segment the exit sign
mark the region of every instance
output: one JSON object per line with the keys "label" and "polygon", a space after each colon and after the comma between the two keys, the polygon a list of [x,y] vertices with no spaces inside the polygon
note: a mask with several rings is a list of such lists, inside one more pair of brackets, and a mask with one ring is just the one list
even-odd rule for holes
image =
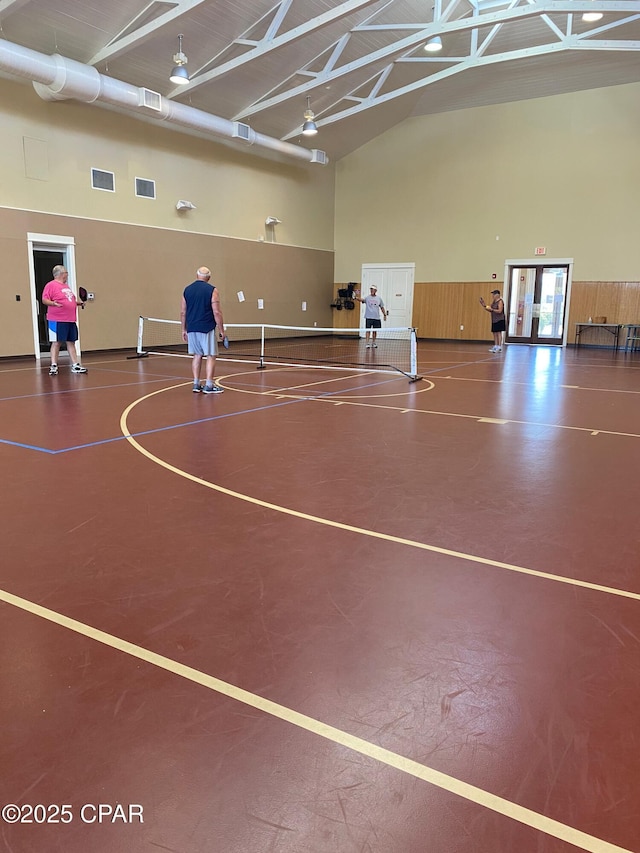
{"label": "exit sign", "polygon": [[535,254],[536,256],[545,255],[546,253],[546,247],[536,247],[535,250]]}

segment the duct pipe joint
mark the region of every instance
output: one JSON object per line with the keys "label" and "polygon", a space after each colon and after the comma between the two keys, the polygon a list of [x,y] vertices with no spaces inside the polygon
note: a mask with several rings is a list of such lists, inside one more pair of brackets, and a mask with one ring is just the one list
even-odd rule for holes
{"label": "duct pipe joint", "polygon": [[92,103],[99,98],[101,87],[101,74],[93,67],[80,63],[57,54],[53,54],[51,58],[55,63],[55,75],[53,81],[47,85],[37,82],[33,83],[34,88],[39,96],[44,100],[54,101],[68,99],[74,99],[88,103]]}

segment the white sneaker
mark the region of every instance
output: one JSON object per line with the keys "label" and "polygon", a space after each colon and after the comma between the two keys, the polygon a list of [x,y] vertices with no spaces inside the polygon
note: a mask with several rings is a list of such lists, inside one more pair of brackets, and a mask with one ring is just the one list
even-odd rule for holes
{"label": "white sneaker", "polygon": [[497,347],[495,351],[498,352],[502,352],[502,347],[500,346],[498,347]]}
{"label": "white sneaker", "polygon": [[366,344],[366,348],[371,348],[371,344]]}
{"label": "white sneaker", "polygon": [[498,351],[496,347],[494,346],[495,347],[491,347],[488,351],[492,353],[494,353]]}

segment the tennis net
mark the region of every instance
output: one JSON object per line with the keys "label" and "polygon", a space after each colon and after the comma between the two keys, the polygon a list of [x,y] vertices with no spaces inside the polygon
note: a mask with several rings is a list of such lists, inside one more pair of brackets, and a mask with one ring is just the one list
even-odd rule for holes
{"label": "tennis net", "polygon": [[[412,381],[420,379],[417,373],[417,345],[416,330],[411,328],[385,328],[377,330],[376,346],[367,346],[364,328],[342,329],[252,324],[224,324],[230,342],[229,349],[220,349],[219,359],[253,362],[262,367],[269,365],[299,365],[328,368],[345,368],[402,373]],[[188,356],[187,345],[182,339],[180,321],[139,317],[137,352],[138,357],[153,355]]]}

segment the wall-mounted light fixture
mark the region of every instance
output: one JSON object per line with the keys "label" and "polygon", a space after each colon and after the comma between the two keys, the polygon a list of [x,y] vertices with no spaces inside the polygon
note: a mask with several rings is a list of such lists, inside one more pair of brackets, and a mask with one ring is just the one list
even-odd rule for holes
{"label": "wall-mounted light fixture", "polygon": [[302,134],[308,136],[314,135],[319,131],[314,120],[314,113],[310,107],[310,98],[308,95],[307,100],[307,108],[304,113],[304,119],[305,119],[302,130]]}
{"label": "wall-mounted light fixture", "polygon": [[179,50],[173,57],[174,67],[169,78],[171,82],[177,85],[185,85],[189,83],[189,75],[186,66],[188,62],[188,58],[182,51],[182,42],[183,36],[181,33],[178,37],[179,41]]}
{"label": "wall-mounted light fixture", "polygon": [[268,216],[265,221],[265,225],[268,226],[273,226],[279,224],[281,224],[282,221],[276,217],[272,216]]}
{"label": "wall-mounted light fixture", "polygon": [[178,211],[183,210],[192,210],[197,208],[191,201],[185,200],[178,200],[176,204],[176,208]]}

